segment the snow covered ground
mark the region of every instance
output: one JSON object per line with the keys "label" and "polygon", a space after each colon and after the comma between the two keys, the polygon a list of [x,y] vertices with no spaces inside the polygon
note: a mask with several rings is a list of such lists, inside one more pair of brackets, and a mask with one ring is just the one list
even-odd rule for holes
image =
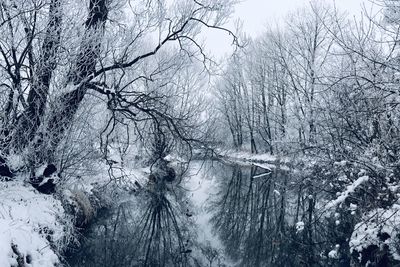
{"label": "snow covered ground", "polygon": [[[96,171],[93,175],[80,178],[76,176],[64,181],[58,188],[57,195],[48,195],[40,193],[29,184],[24,177],[17,177],[12,181],[0,182],[0,267],[17,266],[19,261],[30,267],[47,267],[60,263],[62,253],[71,242],[77,242],[76,237],[75,219],[73,215],[67,213],[62,204],[61,198],[69,204],[74,205],[90,205],[89,196],[93,194],[92,190],[100,188],[104,185],[112,183],[121,190],[129,191],[145,184],[146,175],[149,171],[148,168],[128,168],[116,167],[111,172],[113,179],[110,179],[110,170],[108,165],[100,163]],[[92,210],[93,216],[96,210]]]}
{"label": "snow covered ground", "polygon": [[232,162],[240,164],[249,165],[253,165],[268,170],[276,169],[278,165],[280,169],[285,170],[289,170],[290,159],[286,157],[281,157],[269,154],[270,153],[258,154],[253,154],[249,152],[245,151],[238,151],[227,150],[223,151],[218,151],[218,154],[222,156],[225,159]]}
{"label": "snow covered ground", "polygon": [[253,154],[249,152],[245,151],[237,151],[227,150],[225,151],[219,151],[219,154],[227,158],[232,159],[247,161],[260,162],[266,162],[264,163],[271,162],[275,162],[279,159],[275,156],[267,153],[265,154]]}
{"label": "snow covered ground", "polygon": [[18,257],[23,257],[25,262],[25,266],[40,267],[53,266],[60,261],[57,255],[72,238],[73,226],[72,216],[66,215],[60,201],[56,199],[51,195],[42,194],[36,191],[31,185],[23,183],[22,179],[16,179],[15,181],[7,182],[0,182],[0,266],[17,266]]}

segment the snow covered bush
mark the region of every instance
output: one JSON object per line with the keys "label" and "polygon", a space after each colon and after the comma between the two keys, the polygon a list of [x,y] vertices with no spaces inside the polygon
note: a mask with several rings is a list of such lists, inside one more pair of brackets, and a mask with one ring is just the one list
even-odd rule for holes
{"label": "snow covered bush", "polygon": [[88,224],[91,220],[96,214],[97,210],[93,203],[90,201],[88,193],[76,187],[66,191],[65,194],[67,197],[67,201],[70,206],[72,210],[71,213],[74,214],[75,221],[75,225],[80,227]]}
{"label": "snow covered bush", "polygon": [[351,251],[355,258],[354,260],[364,264],[369,261],[371,262],[376,261],[378,265],[380,261],[385,260],[390,257],[392,262],[395,261],[400,261],[400,227],[399,223],[400,219],[400,204],[394,204],[393,206],[387,209],[380,208],[372,210],[368,213],[364,215],[362,221],[356,224],[349,243]]}

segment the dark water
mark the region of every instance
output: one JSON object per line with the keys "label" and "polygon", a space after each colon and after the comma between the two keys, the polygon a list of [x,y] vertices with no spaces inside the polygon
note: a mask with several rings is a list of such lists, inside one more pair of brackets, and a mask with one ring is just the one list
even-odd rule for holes
{"label": "dark water", "polygon": [[342,256],[335,260],[326,257],[336,244],[341,244],[340,251],[348,251],[346,239],[351,228],[344,222],[339,226],[335,225],[334,219],[319,220],[316,212],[318,205],[315,200],[319,197],[313,185],[298,173],[278,168],[267,174],[265,169],[255,166],[245,166],[215,162],[193,162],[190,171],[180,184],[153,184],[148,186],[148,190],[128,199],[113,209],[101,215],[87,230],[81,248],[67,261],[72,266],[265,266],[349,266],[348,257]]}

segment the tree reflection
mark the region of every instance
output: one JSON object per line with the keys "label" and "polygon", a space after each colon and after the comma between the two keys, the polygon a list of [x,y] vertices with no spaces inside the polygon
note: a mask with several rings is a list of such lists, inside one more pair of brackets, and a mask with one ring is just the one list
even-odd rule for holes
{"label": "tree reflection", "polygon": [[95,222],[89,234],[89,239],[84,243],[80,254],[72,265],[81,266],[190,266],[191,254],[192,249],[189,245],[189,241],[193,239],[193,231],[188,227],[191,219],[187,216],[188,208],[181,192],[176,192],[164,182],[158,182],[149,186],[149,190],[137,197],[135,201],[129,201],[122,204],[116,209],[111,209],[112,214],[104,214],[103,221]]}
{"label": "tree reflection", "polygon": [[164,189],[157,189],[149,192],[148,201],[146,205],[144,214],[138,224],[133,237],[137,242],[137,244],[130,254],[135,255],[134,259],[138,258],[139,261],[134,260],[133,262],[145,266],[187,266],[187,255],[191,250],[184,245],[184,240],[189,238],[184,234],[190,232],[186,228],[183,216],[178,216],[183,213],[180,206],[175,206],[170,202]]}
{"label": "tree reflection", "polygon": [[[312,266],[316,264],[316,257],[321,253],[326,236],[325,225],[315,223],[315,194],[312,186],[306,183],[291,183],[291,174],[281,170],[272,172],[269,176],[259,174],[266,171],[256,166],[248,167],[233,165],[214,169],[219,173],[213,175],[221,176],[219,190],[210,206],[210,210],[213,214],[212,222],[224,245],[226,254],[240,266]],[[305,227],[299,231],[295,227],[297,221],[302,221]]]}
{"label": "tree reflection", "polygon": [[[90,237],[84,244],[81,251],[71,264],[73,266],[184,266],[223,266],[228,262],[236,266],[336,266],[349,266],[349,259],[345,251],[349,251],[347,238],[351,233],[353,222],[344,218],[323,218],[318,212],[318,206],[315,200],[323,198],[317,178],[312,181],[296,173],[278,170],[266,175],[264,170],[258,167],[248,167],[215,163],[215,167],[210,169],[212,173],[204,174],[216,178],[217,194],[213,194],[208,201],[208,207],[211,218],[210,222],[221,242],[200,241],[197,235],[198,222],[194,220],[198,214],[194,212],[185,190],[178,186],[155,179],[146,187],[146,191],[115,208],[111,209],[94,224],[86,236]],[[339,253],[340,257],[337,261],[327,258],[328,252],[335,248],[336,244],[340,245]],[[339,225],[335,222],[340,219]]]}

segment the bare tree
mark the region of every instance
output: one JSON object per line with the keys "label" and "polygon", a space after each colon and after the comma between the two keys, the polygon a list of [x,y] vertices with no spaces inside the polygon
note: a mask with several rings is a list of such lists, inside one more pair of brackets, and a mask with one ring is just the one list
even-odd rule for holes
{"label": "bare tree", "polygon": [[[222,26],[234,1],[226,0],[211,2],[190,1],[183,3],[164,3],[164,1],[145,1],[141,3],[120,2],[107,0],[89,0],[86,15],[80,11],[76,17],[69,9],[82,9],[82,3],[66,4],[56,0],[46,2],[34,1],[26,8],[13,7],[22,4],[17,1],[3,1],[1,8],[1,27],[7,30],[6,41],[0,46],[4,64],[2,74],[6,76],[6,82],[3,86],[8,93],[2,127],[4,134],[3,154],[24,152],[30,160],[31,167],[56,160],[55,151],[73,121],[87,94],[96,94],[106,101],[108,110],[131,121],[141,121],[144,117],[140,114],[147,114],[148,118],[162,125],[176,137],[188,142],[193,140],[185,129],[184,122],[187,118],[182,114],[167,113],[164,102],[168,99],[161,94],[154,94],[145,90],[147,84],[157,84],[161,87],[160,77],[164,74],[168,75],[182,68],[183,61],[178,57],[200,61],[205,68],[211,62],[196,39],[202,28],[209,28],[233,34]],[[79,45],[77,50],[72,45]],[[169,49],[171,53],[163,53]],[[79,35],[79,41],[74,35]],[[46,24],[43,18],[47,18]]]}

